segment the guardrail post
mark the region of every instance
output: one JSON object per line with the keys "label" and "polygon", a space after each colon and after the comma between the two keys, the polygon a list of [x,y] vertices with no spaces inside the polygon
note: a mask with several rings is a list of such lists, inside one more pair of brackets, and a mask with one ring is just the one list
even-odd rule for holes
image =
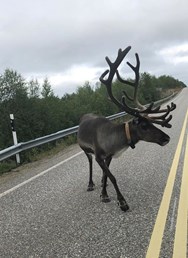
{"label": "guardrail post", "polygon": [[[14,145],[17,145],[18,144],[16,131],[15,127],[14,116],[13,114],[10,114],[10,119],[12,131]],[[20,155],[18,154],[16,154],[16,160],[17,164],[20,164]]]}

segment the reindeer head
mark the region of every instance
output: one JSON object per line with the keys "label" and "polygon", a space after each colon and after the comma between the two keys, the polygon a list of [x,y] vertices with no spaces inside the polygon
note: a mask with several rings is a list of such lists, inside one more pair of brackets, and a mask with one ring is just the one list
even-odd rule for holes
{"label": "reindeer head", "polygon": [[[118,69],[119,66],[129,51],[130,51],[131,47],[130,46],[123,50],[119,49],[117,59],[112,63],[108,57],[106,57],[106,60],[111,70],[107,70],[100,76],[100,81],[106,86],[108,94],[110,98],[121,110],[126,112],[134,117],[131,125],[134,132],[139,140],[143,140],[149,142],[153,142],[158,144],[162,146],[166,145],[169,141],[170,137],[152,124],[156,124],[169,128],[172,126],[169,123],[173,116],[168,114],[172,111],[177,107],[173,102],[165,108],[161,110],[161,106],[154,107],[154,103],[152,103],[147,107],[140,103],[137,97],[138,93],[139,79],[139,74],[140,62],[139,57],[137,53],[135,54],[136,58],[136,66],[134,66],[128,62],[127,63],[130,68],[135,72],[135,78],[134,82],[125,80],[120,76]],[[116,75],[118,80],[125,85],[129,85],[134,88],[134,93],[132,98],[124,90],[121,102],[114,97],[112,90],[112,81],[116,73]],[[128,99],[136,104],[136,108],[133,108],[127,105],[126,100]],[[104,78],[108,75],[107,79]]]}

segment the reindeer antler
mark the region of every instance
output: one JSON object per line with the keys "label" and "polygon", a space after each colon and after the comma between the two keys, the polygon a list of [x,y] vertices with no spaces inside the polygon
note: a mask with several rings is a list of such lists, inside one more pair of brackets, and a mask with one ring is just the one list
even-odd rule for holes
{"label": "reindeer antler", "polygon": [[[107,90],[108,93],[110,98],[117,106],[123,110],[124,110],[124,108],[123,104],[116,99],[113,95],[112,90],[112,81],[117,70],[120,64],[123,60],[124,58],[130,50],[131,48],[129,45],[125,50],[121,51],[123,50],[119,49],[117,58],[116,59],[113,64],[108,57],[105,58],[110,68],[110,70],[106,70],[100,77],[100,81],[106,86]],[[103,78],[108,74],[108,78],[106,79]]]}
{"label": "reindeer antler", "polygon": [[159,124],[164,127],[166,127],[170,128],[171,127],[171,123],[170,125],[169,122],[172,118],[172,115],[171,115],[168,117],[167,117],[171,111],[173,111],[176,107],[176,105],[172,102],[171,101],[171,106],[167,105],[167,108],[165,109],[160,109],[160,106],[155,109],[159,109],[155,111],[157,112],[154,111],[156,110],[151,110],[151,112],[149,114],[165,113],[163,115],[159,116],[155,116],[149,117],[148,115],[148,121],[149,119],[152,123]]}
{"label": "reindeer antler", "polygon": [[[112,63],[108,57],[106,57],[106,60],[110,68],[110,70],[106,70],[100,77],[100,81],[106,86],[108,94],[110,98],[118,107],[131,115],[135,116],[136,117],[144,117],[146,118],[153,123],[158,124],[162,125],[160,126],[170,127],[172,126],[168,123],[172,118],[172,116],[167,117],[171,111],[173,111],[176,107],[177,106],[173,103],[165,109],[161,109],[161,106],[160,106],[153,108],[154,104],[155,103],[151,103],[148,107],[146,107],[140,103],[137,97],[138,93],[139,81],[139,75],[140,63],[139,56],[137,53],[135,54],[136,60],[136,65],[134,66],[128,62],[127,63],[130,68],[134,71],[135,75],[135,79],[132,83],[132,81],[124,80],[120,75],[118,69],[119,66],[131,48],[129,45],[127,48],[123,50],[119,49],[117,57],[115,61],[113,62]],[[133,98],[127,95],[126,91],[123,91],[122,102],[118,101],[114,96],[112,92],[112,83],[115,73],[117,76],[117,78],[121,83],[129,85],[134,88],[134,93]],[[127,105],[126,103],[126,99],[128,99],[136,104],[137,108],[133,108]],[[160,113],[164,113],[163,115],[159,116],[154,116],[150,117],[147,115],[152,114],[157,114]],[[104,79],[106,75],[108,75],[108,79]]]}

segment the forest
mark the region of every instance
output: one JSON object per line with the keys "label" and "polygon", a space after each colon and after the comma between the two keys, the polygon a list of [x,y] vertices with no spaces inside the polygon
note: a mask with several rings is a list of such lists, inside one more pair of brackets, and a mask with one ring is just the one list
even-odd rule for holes
{"label": "forest", "polygon": [[[85,113],[94,113],[107,116],[121,111],[108,99],[107,92],[105,86],[99,83],[92,87],[88,81],[82,86],[78,87],[75,93],[70,94],[66,94],[62,97],[55,96],[52,86],[46,77],[41,85],[36,78],[28,81],[20,74],[16,71],[7,68],[0,76],[0,150],[2,150],[13,145],[12,134],[10,122],[10,114],[14,113],[17,134],[18,138],[18,142],[23,142],[43,136],[74,126],[78,124],[81,116]],[[138,93],[140,102],[143,104],[149,103],[165,97],[186,87],[184,83],[170,76],[165,75],[158,77],[156,77],[148,73],[142,73],[140,76],[140,84]],[[114,81],[113,86],[114,95],[119,99],[121,99],[122,91],[125,90],[125,85],[123,85],[117,81]],[[126,86],[126,90],[131,96],[132,92],[130,86]],[[25,156],[22,159],[23,162],[29,158]],[[43,146],[42,150],[48,147]]]}

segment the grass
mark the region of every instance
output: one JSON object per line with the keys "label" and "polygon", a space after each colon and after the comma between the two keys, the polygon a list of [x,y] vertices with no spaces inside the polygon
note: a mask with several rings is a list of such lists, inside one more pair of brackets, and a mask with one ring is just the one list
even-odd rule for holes
{"label": "grass", "polygon": [[4,161],[0,163],[0,175],[6,172],[8,172],[17,167],[16,161],[10,160],[12,161]]}

